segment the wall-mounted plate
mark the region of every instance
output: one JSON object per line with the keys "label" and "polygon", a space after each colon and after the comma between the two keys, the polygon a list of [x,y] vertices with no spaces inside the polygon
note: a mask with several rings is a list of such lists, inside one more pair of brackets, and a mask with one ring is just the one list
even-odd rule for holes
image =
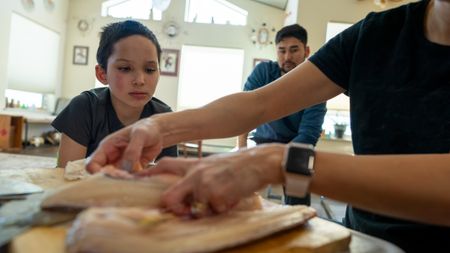
{"label": "wall-mounted plate", "polygon": [[88,30],[89,28],[89,24],[87,20],[83,19],[82,19],[78,21],[77,26],[78,30],[84,32]]}
{"label": "wall-mounted plate", "polygon": [[165,24],[163,30],[164,34],[171,38],[173,38],[177,36],[179,34],[180,30],[179,26],[174,22],[169,22]]}

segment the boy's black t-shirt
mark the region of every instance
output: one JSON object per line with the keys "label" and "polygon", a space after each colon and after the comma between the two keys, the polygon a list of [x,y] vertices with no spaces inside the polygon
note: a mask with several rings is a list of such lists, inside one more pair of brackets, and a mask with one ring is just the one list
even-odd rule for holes
{"label": "boy's black t-shirt", "polygon": [[[428,1],[421,1],[379,13],[372,13],[362,20],[331,40],[309,59],[314,64],[329,78],[348,92],[350,97],[351,123],[353,145],[355,154],[408,154],[431,153],[449,153],[450,149],[450,47],[431,42],[424,36],[424,18]],[[421,224],[374,214],[348,206],[345,222],[352,228],[393,242],[409,252],[429,252],[434,247],[439,247],[439,252],[450,252],[450,227],[441,227]],[[408,187],[422,187],[418,185]]]}
{"label": "boy's black t-shirt", "polygon": [[[78,143],[87,147],[86,158],[98,147],[101,140],[110,134],[124,127],[118,118],[111,101],[109,88],[104,88],[98,88],[83,92],[71,100],[69,104],[56,118],[52,123],[53,127],[60,132],[65,134]],[[153,97],[145,106],[140,116],[141,119],[158,113],[171,112],[171,108],[161,101]],[[177,146],[172,146],[163,149],[158,158],[165,156],[177,156]]]}

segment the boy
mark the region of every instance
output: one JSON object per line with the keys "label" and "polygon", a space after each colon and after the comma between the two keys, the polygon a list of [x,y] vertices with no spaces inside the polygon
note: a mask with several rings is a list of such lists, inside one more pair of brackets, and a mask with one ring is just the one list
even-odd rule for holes
{"label": "boy", "polygon": [[[161,48],[154,34],[147,28],[139,22],[128,20],[107,25],[102,32],[97,54],[98,64],[95,69],[97,79],[102,83],[109,86],[85,91],[71,100],[70,104],[62,111],[52,123],[53,127],[62,133],[58,157],[57,167],[65,167],[67,162],[88,157],[96,148],[104,137],[143,118],[159,113],[170,112],[170,107],[161,101],[153,97],[160,76],[159,67]],[[162,150],[158,157],[167,156],[177,156],[177,146],[171,146]]]}

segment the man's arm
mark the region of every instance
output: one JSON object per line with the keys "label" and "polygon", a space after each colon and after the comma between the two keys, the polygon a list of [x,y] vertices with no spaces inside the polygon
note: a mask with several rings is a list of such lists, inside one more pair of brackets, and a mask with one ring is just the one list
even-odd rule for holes
{"label": "man's arm", "polygon": [[293,142],[297,142],[311,144],[315,146],[319,138],[322,131],[322,127],[327,109],[326,108],[326,103],[323,103],[310,107],[304,110],[302,118],[299,126],[298,133],[296,137],[292,139]]}

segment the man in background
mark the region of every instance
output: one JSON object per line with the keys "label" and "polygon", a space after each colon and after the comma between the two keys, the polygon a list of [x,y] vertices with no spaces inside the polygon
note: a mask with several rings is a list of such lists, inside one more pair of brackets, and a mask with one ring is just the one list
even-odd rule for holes
{"label": "man in background", "polygon": [[[279,78],[303,62],[309,56],[310,50],[307,44],[307,32],[304,28],[297,24],[293,24],[282,28],[276,35],[275,42],[277,50],[277,62],[273,61],[263,62],[259,63],[248,78],[244,86],[244,91],[248,91],[256,89],[266,85]],[[256,144],[271,143],[285,143],[294,142],[310,144],[315,146],[321,133],[327,104],[323,103],[308,108],[277,120],[260,125],[251,138]],[[290,205],[299,204],[310,205],[310,194],[303,198],[292,197],[285,194],[285,203]],[[238,136],[238,147],[243,148],[247,147],[248,132]]]}

